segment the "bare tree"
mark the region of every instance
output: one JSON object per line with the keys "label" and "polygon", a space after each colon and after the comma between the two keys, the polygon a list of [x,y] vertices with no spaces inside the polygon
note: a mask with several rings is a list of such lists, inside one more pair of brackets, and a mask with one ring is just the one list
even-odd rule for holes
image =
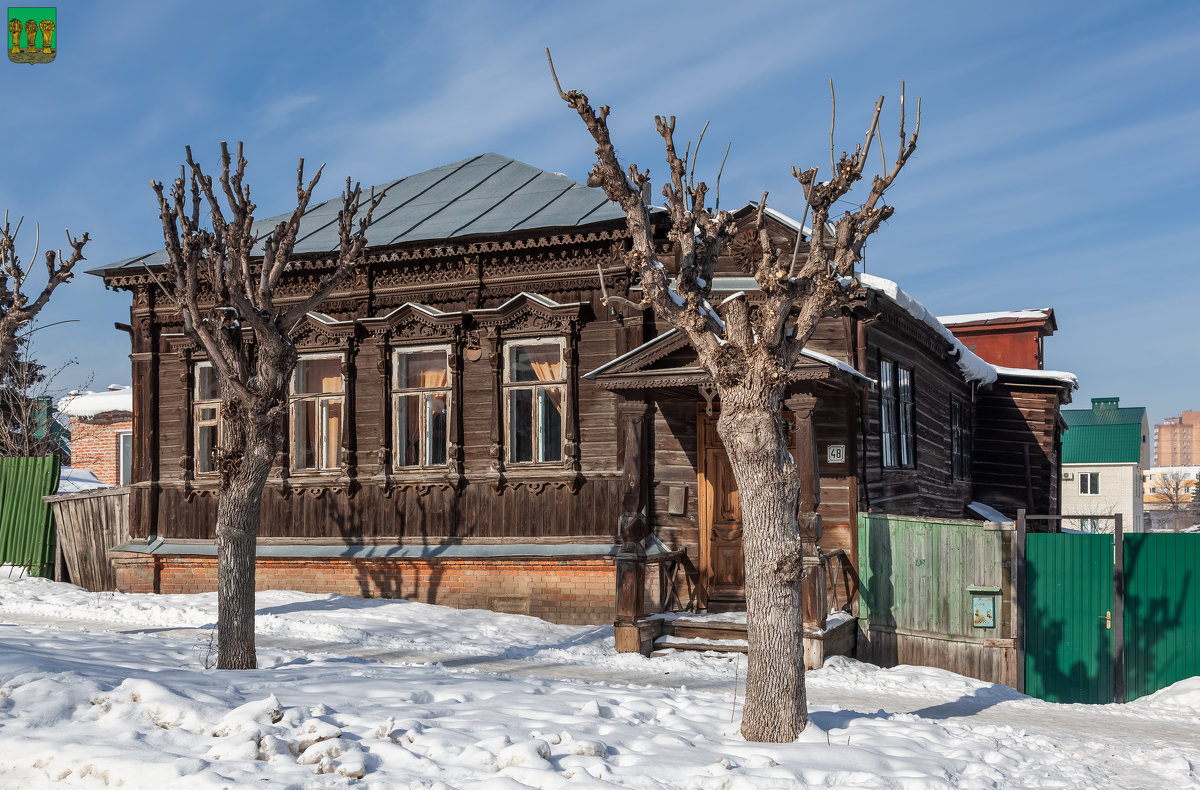
{"label": "bare tree", "polygon": [[1152,503],[1157,506],[1154,509],[1164,513],[1172,531],[1178,531],[1190,525],[1190,509],[1193,498],[1193,486],[1197,486],[1195,480],[1185,469],[1172,469],[1156,473],[1151,485],[1151,492],[1148,504]]}
{"label": "bare tree", "polygon": [[747,267],[759,286],[755,295],[738,294],[714,309],[709,300],[717,258],[737,229],[731,213],[706,207],[707,185],[690,178],[687,151],[681,159],[674,140],[675,118],[655,116],[657,131],[664,141],[670,176],[662,190],[670,223],[668,234],[678,262],[673,286],[665,267],[657,261],[654,230],[649,211],[650,176],[631,164],[627,173],[618,160],[607,126],[608,106],[593,110],[585,93],[563,91],[549,63],[559,95],[581,117],[596,144],[597,161],[589,175],[588,186],[599,187],[625,211],[630,242],[625,263],[639,276],[644,295],[640,302],[618,300],[635,309],[652,309],[660,319],[686,336],[717,388],[721,409],[717,426],[738,486],[743,523],[749,662],[741,731],[749,741],[793,741],[806,725],[800,580],[801,554],[798,517],[813,519],[816,513],[797,514],[801,482],[789,450],[782,408],[791,370],[821,318],[847,304],[856,286],[854,268],[870,235],[894,212],[882,198],[916,148],[919,118],[912,136],[906,135],[901,94],[900,146],[887,174],[875,176],[865,201],[830,224],[832,209],[862,177],[884,101],[880,96],[863,143],[851,154],[843,153],[828,181],[816,181],[817,168],[791,171],[804,190],[813,230],[807,253],[777,249],[764,228],[765,193],[753,221],[760,244],[757,256]]}
{"label": "bare tree", "polygon": [[67,435],[66,427],[57,421],[54,393],[55,383],[64,371],[78,363],[74,360],[69,360],[53,370],[48,370],[34,359],[30,339],[27,333],[24,338],[18,338],[18,352],[10,359],[8,367],[0,373],[0,457],[33,457],[56,455],[65,466],[70,460],[65,440]]}
{"label": "bare tree", "polygon": [[[218,558],[218,669],[244,669],[256,667],[254,632],[254,579],[257,529],[263,489],[282,439],[280,424],[297,355],[291,335],[300,320],[331,293],[364,258],[365,234],[378,201],[373,195],[356,227],[362,189],[347,179],[338,218],[339,244],[332,270],[307,298],[283,305],[277,300],[276,289],[289,268],[299,226],[324,165],[305,186],[303,158],[297,170],[295,210],[262,240],[261,256],[254,250],[260,240],[253,226],[255,206],[244,178],[246,163],[239,142],[236,164],[222,141],[219,187],[224,203],[188,147],[186,164],[166,195],[161,182],[151,182],[159,204],[168,261],[165,288],[181,313],[185,334],[205,351],[216,375],[221,398],[222,433],[215,459],[220,475],[216,532]],[[202,207],[209,214],[211,229],[201,225]]]}
{"label": "bare tree", "polygon": [[[29,272],[22,264],[16,250],[16,241],[23,219],[18,221],[15,228],[11,227],[7,211],[0,229],[0,274],[4,278],[0,283],[0,372],[7,369],[18,348],[17,336],[22,326],[32,321],[46,305],[57,287],[71,279],[73,267],[84,259],[83,250],[90,238],[86,231],[81,238],[73,238],[67,229],[67,238],[72,251],[70,257],[63,259],[62,251],[47,250],[45,254],[47,281],[38,295],[31,301],[23,291]],[[40,242],[40,233],[35,225],[35,243],[32,257],[36,259]]]}

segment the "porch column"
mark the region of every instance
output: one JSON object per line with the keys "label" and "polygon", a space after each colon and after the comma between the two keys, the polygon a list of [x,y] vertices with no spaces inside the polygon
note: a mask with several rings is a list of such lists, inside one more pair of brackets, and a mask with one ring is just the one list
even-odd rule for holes
{"label": "porch column", "polygon": [[802,609],[804,625],[824,630],[827,616],[825,571],[818,555],[817,543],[822,534],[822,520],[817,510],[820,502],[820,480],[813,417],[819,399],[812,395],[798,394],[785,399],[785,405],[793,414],[794,451],[801,488],[797,509],[797,518],[802,550]]}
{"label": "porch column", "polygon": [[643,402],[624,402],[618,408],[623,461],[621,505],[618,528],[621,547],[616,559],[616,625],[633,625],[644,613],[644,596],[646,573],[646,554],[643,542],[649,533],[647,498],[647,476],[645,472],[648,405]]}

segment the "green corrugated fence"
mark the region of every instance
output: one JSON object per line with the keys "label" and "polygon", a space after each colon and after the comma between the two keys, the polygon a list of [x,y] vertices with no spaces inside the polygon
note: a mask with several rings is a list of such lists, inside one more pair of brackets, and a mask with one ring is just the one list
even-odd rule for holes
{"label": "green corrugated fence", "polygon": [[1184,678],[1200,675],[1200,534],[1166,533],[1138,533],[1124,535],[1125,613],[1125,700],[1132,700],[1166,687]]}
{"label": "green corrugated fence", "polygon": [[53,577],[55,557],[55,543],[54,524],[50,505],[41,500],[43,496],[55,493],[59,480],[59,460],[55,457],[48,456],[35,458],[0,458],[0,563],[27,567],[31,576]]}

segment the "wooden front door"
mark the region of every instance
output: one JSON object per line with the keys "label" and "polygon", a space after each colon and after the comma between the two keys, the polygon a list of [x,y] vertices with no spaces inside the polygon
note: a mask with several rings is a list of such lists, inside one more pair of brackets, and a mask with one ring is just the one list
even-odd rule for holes
{"label": "wooden front door", "polygon": [[745,609],[745,572],[742,542],[742,528],[739,495],[727,455],[723,448],[705,448],[705,476],[709,489],[709,542],[708,605],[710,611],[739,611]]}
{"label": "wooden front door", "polygon": [[701,544],[701,566],[702,588],[709,611],[741,611],[745,609],[745,567],[742,543],[742,528],[740,504],[736,483],[724,448],[716,431],[716,418],[701,414],[699,421],[699,477]]}

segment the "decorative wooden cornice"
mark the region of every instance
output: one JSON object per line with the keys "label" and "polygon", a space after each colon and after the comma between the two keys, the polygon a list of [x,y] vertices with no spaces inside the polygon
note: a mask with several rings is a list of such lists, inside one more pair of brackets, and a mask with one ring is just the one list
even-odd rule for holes
{"label": "decorative wooden cornice", "polygon": [[522,334],[539,333],[569,334],[577,330],[578,323],[590,313],[590,305],[584,302],[560,303],[539,294],[521,292],[498,307],[477,309],[469,311],[474,323],[481,329],[491,332],[500,331],[507,335],[515,331]]}
{"label": "decorative wooden cornice", "polygon": [[446,312],[424,305],[412,302],[408,302],[382,315],[370,318],[360,319],[359,322],[369,336],[377,339],[386,338],[393,342],[400,341],[423,341],[452,338],[465,329],[469,315],[464,311]]}

